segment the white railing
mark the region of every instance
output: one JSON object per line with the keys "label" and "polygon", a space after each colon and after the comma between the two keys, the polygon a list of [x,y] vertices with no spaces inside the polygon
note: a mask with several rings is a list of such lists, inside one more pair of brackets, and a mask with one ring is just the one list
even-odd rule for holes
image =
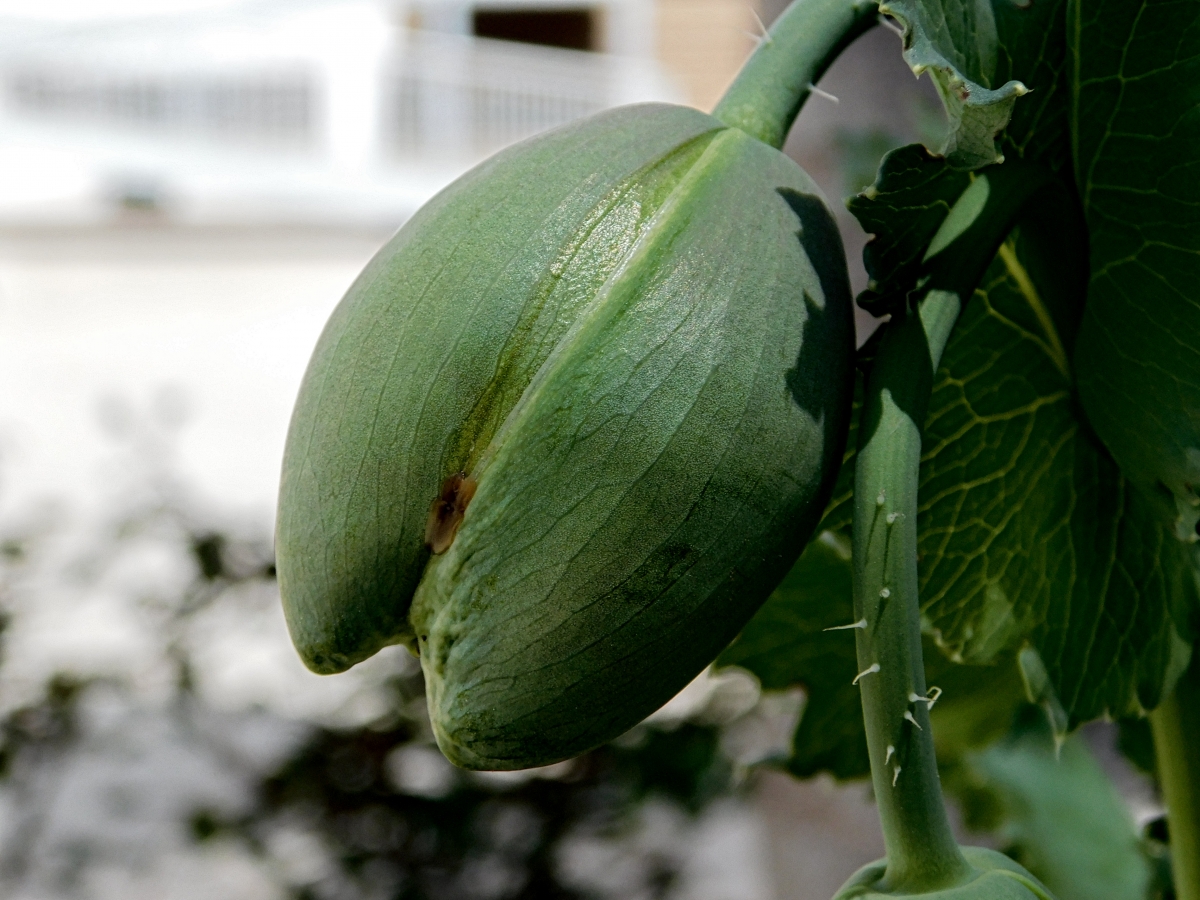
{"label": "white railing", "polygon": [[314,138],[314,90],[312,73],[304,70],[269,70],[251,73],[122,71],[113,69],[71,66],[61,63],[22,63],[3,73],[4,101],[8,115],[44,121],[71,122],[251,144],[304,146]]}
{"label": "white railing", "polygon": [[18,153],[29,173],[23,193],[0,196],[0,217],[99,217],[134,184],[142,194],[159,196],[174,217],[213,220],[234,218],[399,221],[472,164],[509,143],[611,106],[637,101],[679,99],[655,61],[398,28],[383,0],[282,0],[259,15],[199,15],[122,23],[96,28],[44,26],[20,35],[0,24],[0,155]]}
{"label": "white railing", "polygon": [[[72,53],[45,41],[45,51],[0,58],[0,90],[5,116],[21,120],[76,125],[251,148],[296,150],[345,156],[339,148],[351,144],[361,148],[350,153],[386,166],[423,160],[468,162],[530,135],[624,102],[672,98],[675,92],[652,61],[429,32],[398,30],[396,39],[383,45],[372,63],[319,56],[205,65],[193,58],[184,65],[161,55],[153,62],[135,59],[123,64],[110,52]],[[361,114],[344,115],[342,110],[363,105],[365,97],[372,105]],[[363,131],[356,145],[352,131]]]}
{"label": "white railing", "polygon": [[[630,100],[663,97],[670,89],[652,65],[620,57],[431,33],[410,32],[386,68],[382,136],[389,156],[420,157],[445,153],[479,157],[533,134]],[[642,86],[642,95],[629,95],[630,84]]]}

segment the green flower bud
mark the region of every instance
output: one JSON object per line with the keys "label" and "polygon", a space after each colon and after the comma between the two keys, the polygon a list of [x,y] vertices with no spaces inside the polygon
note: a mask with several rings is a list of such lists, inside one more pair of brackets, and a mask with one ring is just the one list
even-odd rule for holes
{"label": "green flower bud", "polygon": [[318,343],[297,402],[285,452],[277,535],[278,573],[289,629],[302,658],[315,672],[337,673],[390,644],[403,642],[420,654],[438,743],[453,762],[472,768],[513,769],[559,761],[618,735],[669,699],[725,647],[787,571],[817,523],[840,463],[850,407],[853,332],[849,286],[837,230],[814,182],[782,153],[698,111],[660,104],[616,109],[518,144],[473,169],[428,203],[374,258],[337,308]]}
{"label": "green flower bud", "polygon": [[1053,894],[1036,878],[1024,868],[1003,854],[986,848],[962,847],[961,851],[970,867],[970,872],[961,884],[928,892],[914,892],[892,889],[882,883],[887,865],[886,859],[865,866],[852,876],[835,895],[834,900],[897,900],[901,898],[919,898],[923,900],[1055,900]]}

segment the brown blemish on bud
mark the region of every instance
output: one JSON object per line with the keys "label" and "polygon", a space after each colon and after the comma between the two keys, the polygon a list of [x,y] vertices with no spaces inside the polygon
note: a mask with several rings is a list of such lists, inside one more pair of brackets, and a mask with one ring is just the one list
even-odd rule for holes
{"label": "brown blemish on bud", "polygon": [[477,489],[477,482],[464,472],[459,472],[446,479],[443,483],[440,495],[434,500],[431,506],[425,534],[425,542],[434,554],[444,553],[453,542],[466,510]]}

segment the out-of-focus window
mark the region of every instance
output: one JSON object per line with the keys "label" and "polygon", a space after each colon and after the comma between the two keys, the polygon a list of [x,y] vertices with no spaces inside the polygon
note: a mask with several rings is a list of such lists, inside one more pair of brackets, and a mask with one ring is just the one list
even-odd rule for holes
{"label": "out-of-focus window", "polygon": [[477,10],[473,12],[473,32],[475,36],[580,50],[597,50],[595,19],[593,11],[587,8],[531,9],[499,9]]}

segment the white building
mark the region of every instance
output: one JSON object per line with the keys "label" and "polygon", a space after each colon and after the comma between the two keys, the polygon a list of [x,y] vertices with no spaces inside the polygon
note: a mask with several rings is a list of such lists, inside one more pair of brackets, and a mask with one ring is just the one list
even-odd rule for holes
{"label": "white building", "polygon": [[466,167],[511,142],[613,105],[661,99],[709,107],[752,45],[753,12],[737,0],[606,0],[569,8],[546,0],[475,0],[262,0],[182,15],[71,25],[0,20],[0,224],[105,223],[117,215],[157,215],[183,223],[396,224]]}

